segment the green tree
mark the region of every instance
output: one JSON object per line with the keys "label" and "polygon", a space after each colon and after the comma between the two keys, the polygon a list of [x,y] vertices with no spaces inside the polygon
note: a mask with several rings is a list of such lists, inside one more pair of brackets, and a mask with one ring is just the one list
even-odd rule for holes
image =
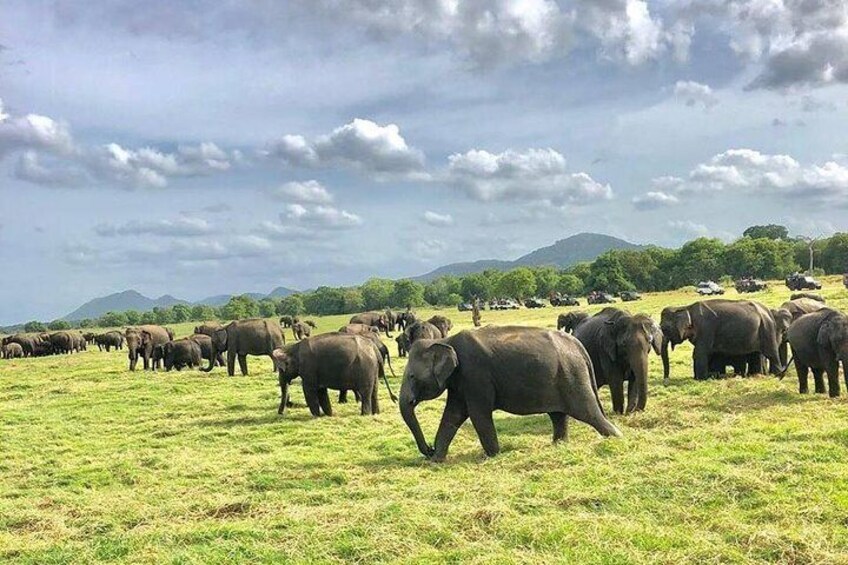
{"label": "green tree", "polygon": [[418,307],[425,305],[424,294],[424,286],[418,282],[406,279],[395,282],[394,290],[390,299],[390,305],[397,308],[406,308],[407,306]]}
{"label": "green tree", "polygon": [[264,298],[258,302],[258,306],[259,316],[263,318],[268,318],[276,316],[277,305],[277,301],[271,298]]}
{"label": "green tree", "polygon": [[550,267],[539,267],[532,270],[535,278],[535,293],[539,296],[546,297],[550,295],[552,291],[555,291],[560,279],[560,274],[557,269]]}
{"label": "green tree", "polygon": [[137,325],[141,323],[141,313],[137,311],[133,310],[129,310],[123,313],[126,320],[126,325]]}
{"label": "green tree", "polygon": [[524,266],[507,272],[500,279],[497,285],[498,294],[504,297],[515,298],[519,300],[533,296],[536,291],[536,279],[532,271]]}
{"label": "green tree", "polygon": [[776,240],[781,239],[785,240],[788,239],[788,229],[781,225],[770,224],[768,225],[759,225],[751,226],[744,230],[743,236],[753,239],[758,239],[762,238]]}
{"label": "green tree", "polygon": [[252,318],[259,316],[259,305],[254,299],[247,295],[232,296],[227,304],[222,307],[223,318],[227,320],[234,320]]}
{"label": "green tree", "polygon": [[171,318],[174,323],[183,323],[191,320],[192,309],[191,305],[180,303],[174,305],[171,309]]}
{"label": "green tree", "polygon": [[303,314],[305,311],[304,301],[300,294],[295,294],[284,297],[277,303],[277,314],[283,316],[281,315],[297,316]]}
{"label": "green tree", "polygon": [[35,333],[44,332],[48,330],[44,323],[37,321],[29,321],[24,326],[24,331],[28,333]]}
{"label": "green tree", "polygon": [[475,296],[485,301],[494,298],[495,290],[492,279],[483,273],[473,273],[462,277],[460,285],[461,290],[460,294],[467,300],[472,300]]}
{"label": "green tree", "polygon": [[449,298],[450,294],[455,294],[459,295],[462,291],[461,280],[456,277],[448,276],[435,279],[425,285],[424,296],[425,301],[433,306],[442,305],[451,305]]}
{"label": "green tree", "polygon": [[339,313],[351,313],[362,312],[365,308],[365,302],[362,293],[359,288],[353,287],[343,289],[342,294],[342,311]]}
{"label": "green tree", "polygon": [[575,275],[570,273],[565,273],[560,276],[556,286],[556,291],[562,293],[573,295],[578,295],[584,293],[584,284],[582,280]]}
{"label": "green tree", "polygon": [[304,304],[307,312],[318,315],[329,315],[344,313],[344,294],[342,289],[323,286],[310,293],[304,294]]}
{"label": "green tree", "polygon": [[848,272],[848,233],[837,233],[827,239],[821,254],[821,262],[818,266],[822,268],[829,274],[835,274]]}
{"label": "green tree", "polygon": [[71,329],[71,324],[64,320],[53,320],[48,325],[48,329],[52,331],[56,331],[65,330]]}
{"label": "green tree", "polygon": [[449,306],[456,306],[463,302],[462,296],[456,293],[450,293],[446,298],[442,305]]}
{"label": "green tree", "polygon": [[380,310],[386,308],[389,304],[395,289],[395,282],[387,279],[372,278],[362,285],[360,289],[364,302],[364,309],[369,310]]}
{"label": "green tree", "polygon": [[90,328],[95,327],[96,323],[95,320],[94,320],[88,318],[81,320],[79,322],[79,327],[82,328]]}
{"label": "green tree", "polygon": [[141,312],[139,319],[139,323],[147,325],[148,324],[158,324],[159,322],[156,313],[152,311]]}
{"label": "green tree", "polygon": [[98,325],[101,327],[117,327],[127,325],[135,325],[133,324],[128,324],[127,318],[125,314],[126,313],[110,311],[105,314],[101,317]]}
{"label": "green tree", "polygon": [[679,251],[676,262],[672,267],[673,271],[671,285],[675,288],[695,284],[704,279],[719,280],[724,273],[724,250],[725,246],[719,239],[705,238],[698,238],[683,245]]}
{"label": "green tree", "polygon": [[629,281],[618,255],[615,251],[607,251],[601,255],[591,264],[589,276],[586,282],[586,286],[591,289],[615,293],[635,288],[633,283]]}
{"label": "green tree", "polygon": [[191,321],[205,321],[217,318],[217,313],[215,308],[209,305],[198,304],[191,307]]}

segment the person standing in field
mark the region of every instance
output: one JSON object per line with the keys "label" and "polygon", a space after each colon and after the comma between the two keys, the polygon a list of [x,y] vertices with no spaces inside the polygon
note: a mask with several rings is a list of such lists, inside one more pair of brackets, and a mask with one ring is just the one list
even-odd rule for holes
{"label": "person standing in field", "polygon": [[472,302],[472,322],[475,327],[481,327],[481,318],[478,298],[475,296]]}

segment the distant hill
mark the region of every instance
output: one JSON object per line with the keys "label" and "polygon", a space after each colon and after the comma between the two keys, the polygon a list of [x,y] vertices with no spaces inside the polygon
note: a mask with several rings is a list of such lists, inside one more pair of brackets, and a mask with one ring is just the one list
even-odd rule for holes
{"label": "distant hill", "polygon": [[[155,307],[169,307],[179,303],[188,304],[200,304],[212,306],[220,306],[226,304],[233,295],[227,294],[208,297],[194,303],[176,298],[170,295],[164,295],[156,299],[149,298],[134,290],[128,290],[91,300],[63,318],[69,321],[76,321],[88,318],[97,318],[111,311],[120,312],[131,310],[142,312],[151,310]],[[277,287],[267,295],[260,293],[246,293],[249,297],[259,300],[268,297],[279,298],[293,294],[297,291],[283,287]]]}
{"label": "distant hill", "polygon": [[97,318],[110,311],[120,312],[129,310],[148,311],[156,307],[169,307],[179,303],[189,303],[169,295],[165,295],[156,299],[149,298],[134,290],[125,291],[94,299],[86,303],[63,318],[72,321],[90,318]]}
{"label": "distant hill", "polygon": [[425,282],[447,275],[456,276],[479,272],[489,269],[507,270],[523,266],[552,266],[560,268],[564,268],[580,262],[593,260],[604,252],[613,249],[639,249],[643,247],[605,234],[581,233],[557,241],[552,245],[535,250],[513,261],[495,260],[485,260],[448,264],[423,275],[413,278],[421,282]]}

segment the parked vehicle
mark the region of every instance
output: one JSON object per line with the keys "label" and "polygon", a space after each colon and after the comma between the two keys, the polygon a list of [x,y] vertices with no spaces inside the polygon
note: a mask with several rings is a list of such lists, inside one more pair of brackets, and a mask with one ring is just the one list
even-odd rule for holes
{"label": "parked vehicle", "polygon": [[567,294],[556,293],[551,295],[550,300],[551,305],[556,307],[563,306],[578,306],[581,304],[577,298]]}
{"label": "parked vehicle", "polygon": [[588,304],[598,304],[615,303],[615,298],[611,294],[603,292],[597,291],[593,291],[588,294],[587,299]]}
{"label": "parked vehicle", "polygon": [[738,280],[734,285],[738,293],[749,293],[762,291],[767,289],[768,285],[763,280],[747,277]]}
{"label": "parked vehicle", "polygon": [[513,300],[509,299],[496,299],[489,302],[489,310],[515,310],[520,308],[519,303]]}
{"label": "parked vehicle", "polygon": [[548,305],[540,299],[536,297],[525,300],[524,306],[529,309],[533,309],[544,308]]}
{"label": "parked vehicle", "polygon": [[786,277],[785,282],[786,286],[791,290],[795,291],[802,290],[819,290],[823,287],[820,282],[816,280],[811,276],[796,272]]}
{"label": "parked vehicle", "polygon": [[623,302],[627,302],[641,300],[641,296],[638,292],[632,291],[624,291],[619,294],[619,296]]}
{"label": "parked vehicle", "polygon": [[701,295],[704,296],[722,295],[725,293],[725,289],[723,287],[712,281],[702,281],[697,285],[696,292]]}
{"label": "parked vehicle", "polygon": [[471,303],[460,303],[457,307],[459,312],[463,312],[472,311],[473,309],[473,304]]}

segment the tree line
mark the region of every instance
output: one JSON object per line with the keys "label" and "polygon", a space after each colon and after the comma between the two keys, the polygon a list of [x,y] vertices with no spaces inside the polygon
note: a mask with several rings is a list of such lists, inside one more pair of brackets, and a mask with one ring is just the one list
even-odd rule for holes
{"label": "tree line", "polygon": [[553,292],[582,295],[594,289],[614,293],[626,290],[655,291],[672,290],[707,280],[734,279],[745,276],[767,279],[776,279],[807,268],[812,248],[816,274],[838,274],[848,270],[848,233],[840,233],[813,242],[789,237],[785,226],[750,226],[742,237],[731,243],[704,237],[688,242],[677,250],[651,246],[635,250],[610,250],[590,262],[580,263],[564,269],[549,267],[521,267],[506,272],[491,270],[460,276],[446,276],[424,283],[412,280],[371,279],[358,287],[323,287],[281,298],[256,300],[246,295],[233,297],[223,306],[179,304],[146,312],[110,312],[97,319],[83,320],[73,324],[60,319],[51,323],[29,322],[24,331],[37,331],[95,327],[115,327],[140,324],[166,324],[212,320],[225,320],[286,315],[332,315],[393,308],[432,306],[453,306],[474,299],[546,297]]}

